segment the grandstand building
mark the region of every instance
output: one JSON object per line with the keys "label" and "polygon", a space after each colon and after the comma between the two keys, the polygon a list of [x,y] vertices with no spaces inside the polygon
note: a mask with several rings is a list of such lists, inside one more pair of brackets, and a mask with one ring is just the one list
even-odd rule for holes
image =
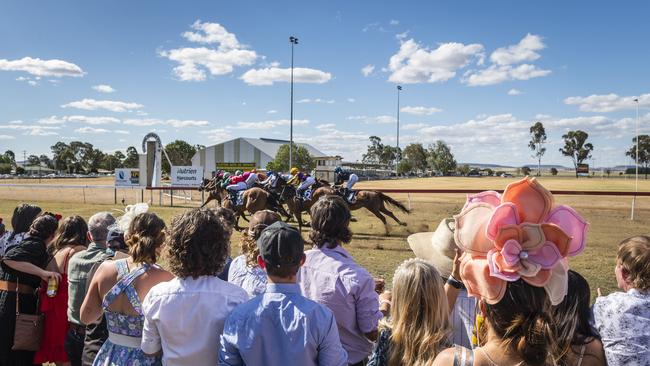
{"label": "grandstand building", "polygon": [[[212,175],[212,172],[221,169],[220,164],[229,168],[228,170],[257,168],[265,169],[268,163],[274,159],[280,146],[290,143],[289,141],[283,140],[263,138],[246,138],[240,137],[198,150],[192,159],[192,166],[200,166],[204,167],[204,176],[209,179]],[[297,145],[306,148],[315,160],[325,160],[328,156],[311,145],[302,143],[294,143]]]}

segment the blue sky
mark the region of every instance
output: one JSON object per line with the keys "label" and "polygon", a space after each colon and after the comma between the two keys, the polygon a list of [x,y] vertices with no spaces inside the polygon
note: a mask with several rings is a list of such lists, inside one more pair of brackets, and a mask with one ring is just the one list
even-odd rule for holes
{"label": "blue sky", "polygon": [[648,89],[650,54],[644,46],[650,37],[646,19],[650,6],[646,2],[551,1],[534,3],[518,1],[394,1],[279,1],[128,1],[94,2],[71,1],[44,2],[11,0],[0,3],[0,150],[44,154],[57,141],[85,140],[107,151],[122,150],[131,145],[139,147],[146,132],[157,131],[165,144],[179,137],[193,144],[207,145],[238,136],[288,138],[290,34],[300,38],[295,50],[295,139],[353,161],[361,158],[370,135],[379,135],[387,144],[395,144],[396,85],[402,85],[400,146],[416,141],[426,145],[440,139],[448,142],[459,161],[520,165],[534,162],[527,147],[529,125],[539,120],[546,126],[549,141],[543,163],[571,164],[557,152],[564,132],[573,128],[586,130],[595,146],[596,166],[628,163],[624,153],[634,134],[635,98],[639,96],[641,132],[650,133],[650,93]]}

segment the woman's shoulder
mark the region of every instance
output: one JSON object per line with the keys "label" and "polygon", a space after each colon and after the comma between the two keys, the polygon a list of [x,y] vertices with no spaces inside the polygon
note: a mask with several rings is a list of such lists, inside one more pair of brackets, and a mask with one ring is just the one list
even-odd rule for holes
{"label": "woman's shoulder", "polygon": [[[582,365],[587,366],[595,366],[606,365],[606,360],[603,345],[601,341],[596,338],[589,343],[585,345],[585,349],[584,354]],[[581,350],[576,350],[579,352]]]}
{"label": "woman's shoulder", "polygon": [[451,347],[444,350],[437,355],[432,365],[433,366],[447,366],[454,365],[454,358],[457,351],[456,347]]}

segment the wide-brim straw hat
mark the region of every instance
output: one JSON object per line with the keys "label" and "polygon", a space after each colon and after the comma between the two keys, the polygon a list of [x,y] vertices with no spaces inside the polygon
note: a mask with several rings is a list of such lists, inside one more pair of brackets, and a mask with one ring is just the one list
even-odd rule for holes
{"label": "wide-brim straw hat", "polygon": [[410,235],[407,239],[408,244],[416,256],[430,263],[440,272],[441,276],[446,278],[451,274],[456,245],[454,239],[455,222],[453,218],[445,218],[440,223],[434,232],[423,232]]}

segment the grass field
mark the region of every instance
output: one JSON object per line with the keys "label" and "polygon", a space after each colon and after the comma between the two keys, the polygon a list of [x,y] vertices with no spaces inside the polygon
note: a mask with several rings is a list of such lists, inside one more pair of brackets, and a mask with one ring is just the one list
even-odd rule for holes
{"label": "grass field", "polygon": [[[384,277],[389,288],[394,269],[404,260],[413,256],[406,242],[406,237],[411,233],[434,230],[441,219],[458,213],[465,202],[465,195],[394,194],[393,197],[407,204],[412,208],[412,215],[397,214],[399,218],[408,223],[408,227],[400,227],[391,223],[391,234],[387,237],[383,235],[384,231],[382,224],[367,211],[361,210],[354,213],[358,221],[352,224],[354,239],[347,247],[354,257],[374,275]],[[587,248],[583,254],[571,260],[571,267],[586,276],[592,287],[593,294],[598,286],[606,293],[616,290],[614,272],[614,261],[617,244],[624,238],[638,234],[646,234],[650,219],[650,197],[637,198],[636,221],[630,221],[630,211],[631,197],[597,196],[555,196],[557,203],[571,205],[590,222]],[[81,199],[81,192],[76,189],[19,189],[11,187],[0,187],[0,216],[8,222],[14,207],[20,202],[34,202],[47,210],[59,212],[64,215],[77,214],[87,217],[100,210],[117,210],[122,207],[119,196],[117,205],[113,204],[114,191],[91,189],[86,192],[86,205]],[[502,189],[510,182],[519,178],[477,178],[438,177],[419,179],[361,182],[355,188],[411,188]],[[604,178],[577,179],[568,177],[543,177],[539,180],[550,190],[596,190],[603,191],[634,190],[634,179]],[[112,179],[73,179],[60,181],[48,180],[42,182],[49,184],[64,184],[111,185]],[[151,209],[167,221],[175,214],[182,211],[182,207],[155,207]],[[639,180],[639,191],[650,191],[650,181]],[[232,243],[233,256],[238,253],[239,234],[235,234]],[[131,203],[138,201],[141,193],[132,191],[126,202]],[[95,191],[104,193],[106,197],[93,197]],[[154,204],[159,203],[156,195]],[[13,181],[0,183],[18,183]],[[145,200],[151,198],[145,194]],[[200,195],[194,197],[200,201]],[[37,183],[32,180],[27,183]]]}

